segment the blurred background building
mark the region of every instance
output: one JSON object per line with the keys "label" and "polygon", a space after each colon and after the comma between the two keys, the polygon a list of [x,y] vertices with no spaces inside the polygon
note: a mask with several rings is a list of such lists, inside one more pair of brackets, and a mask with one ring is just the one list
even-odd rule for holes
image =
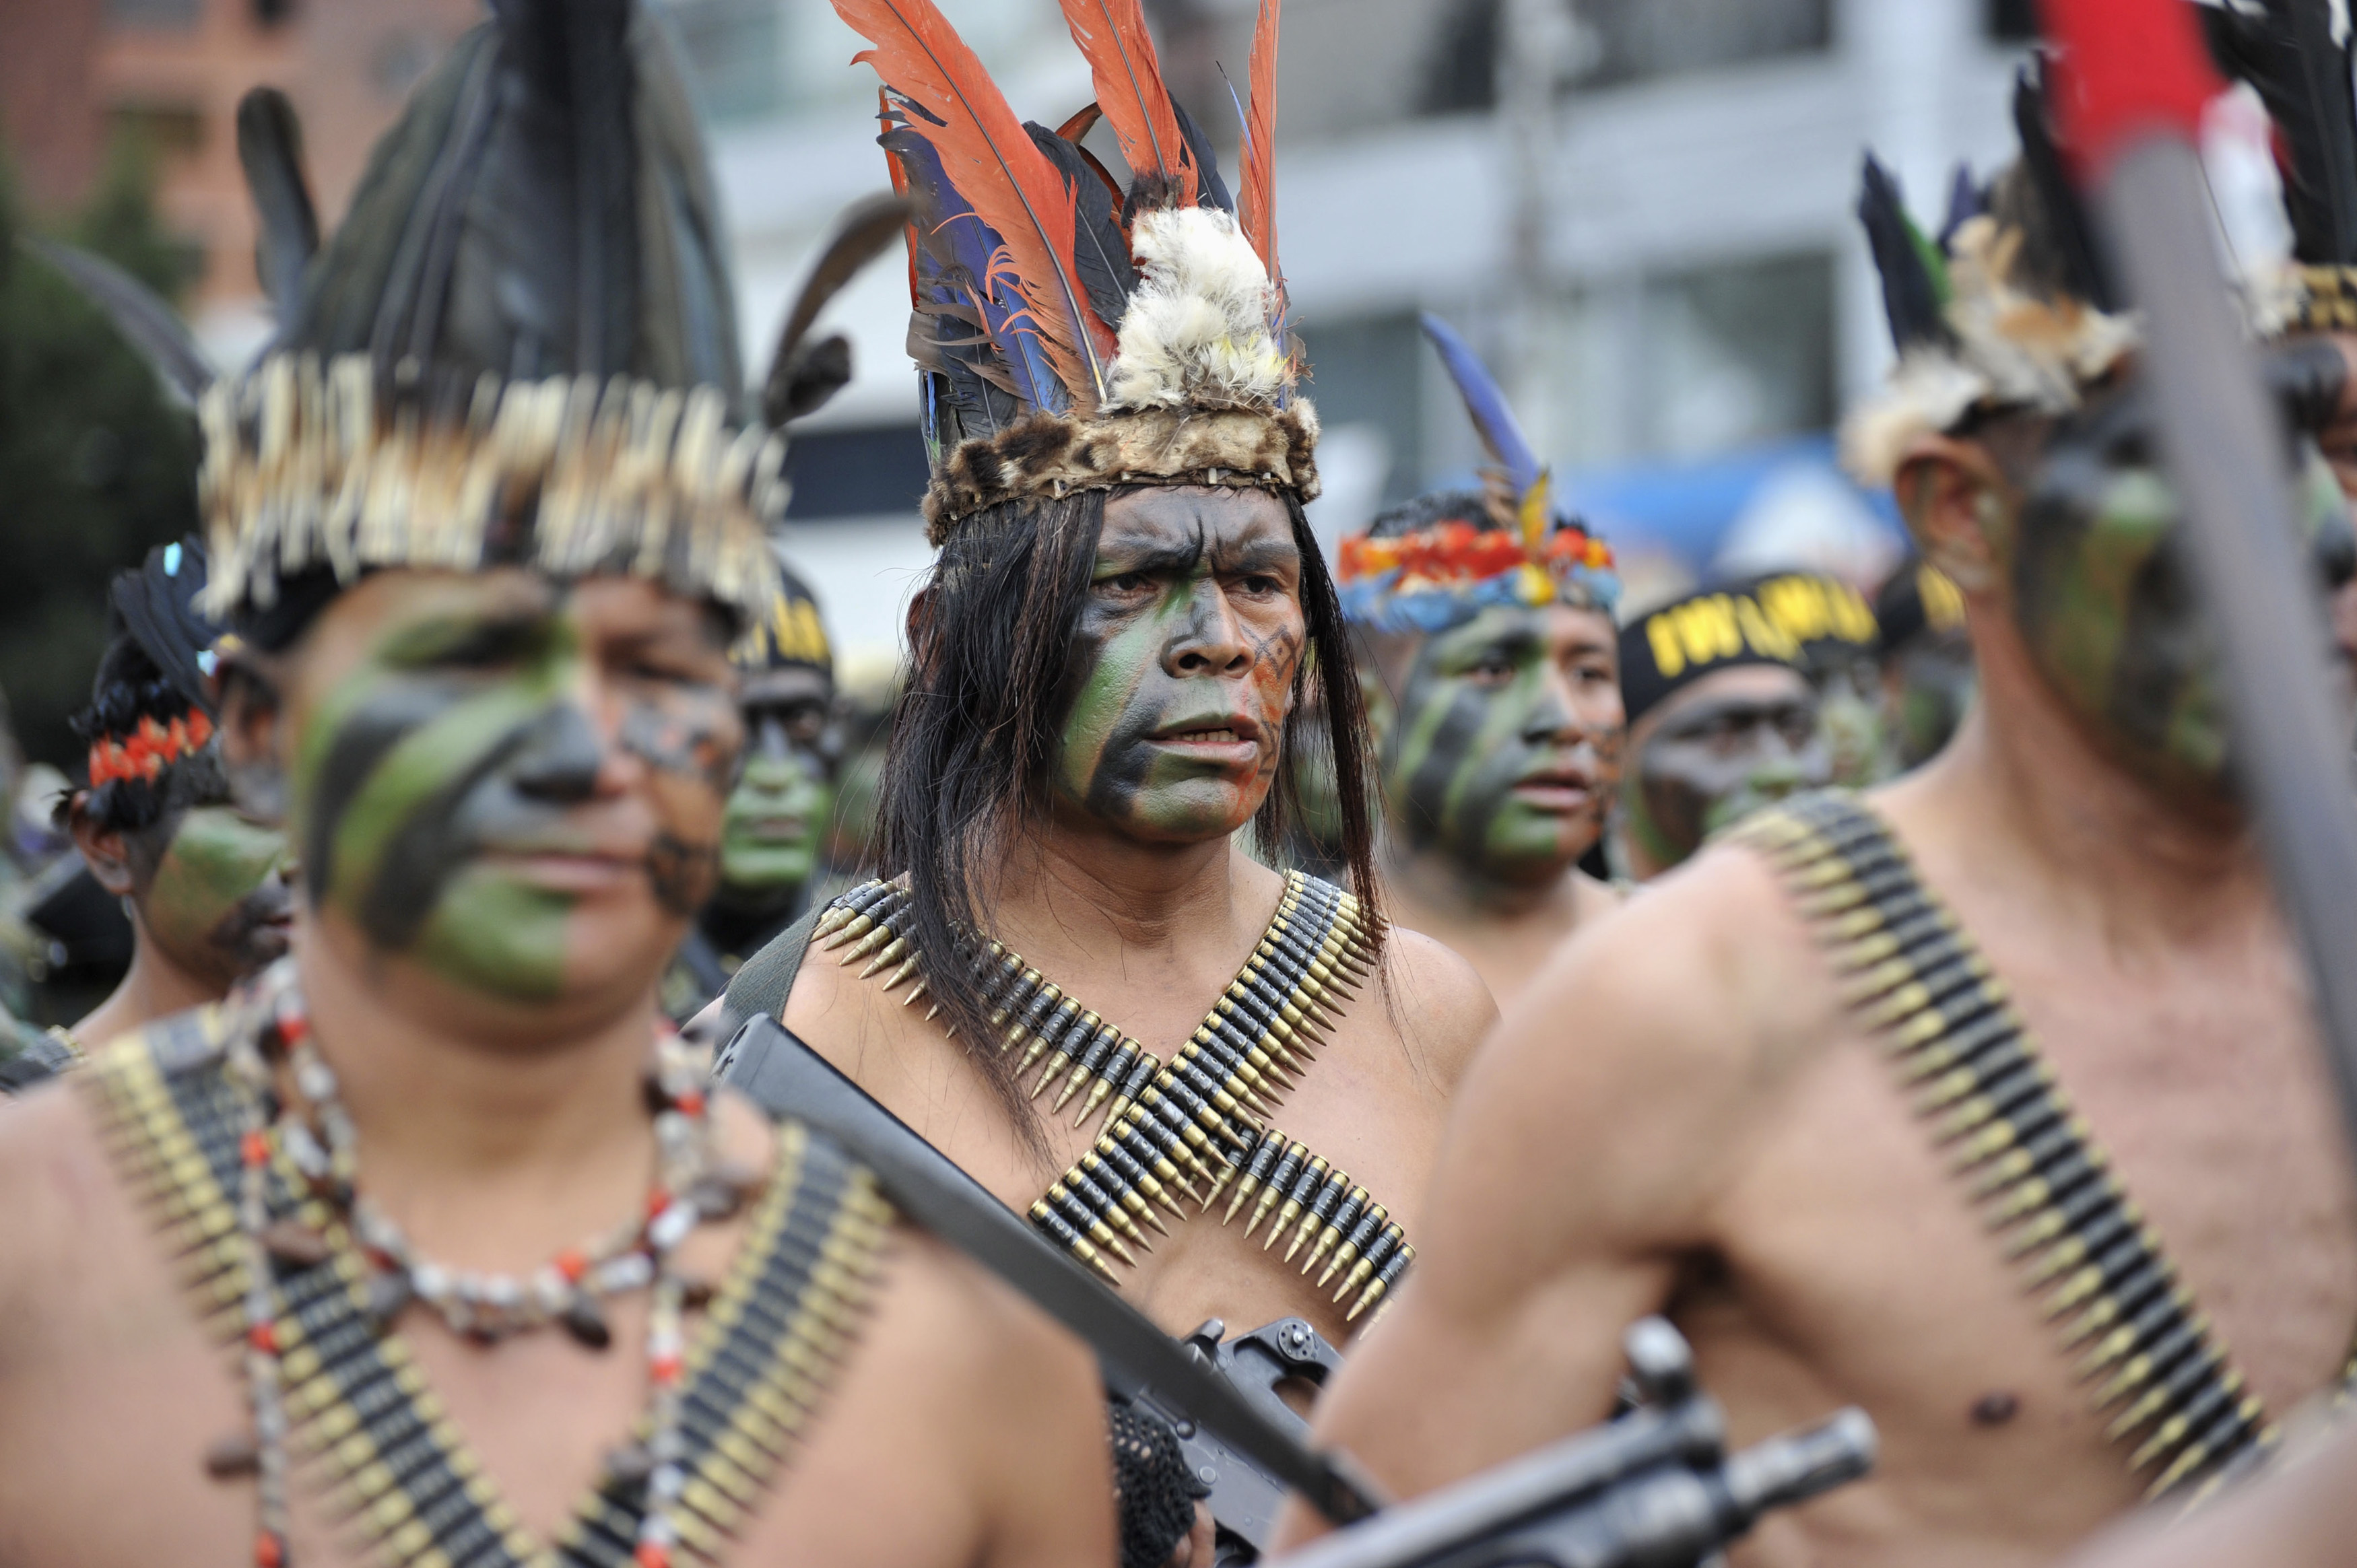
{"label": "blurred background building", "polygon": [[[1327,434],[1318,526],[1329,537],[1431,483],[1470,475],[1475,440],[1415,323],[1419,309],[1447,315],[1494,360],[1572,498],[1621,546],[1640,596],[1719,565],[1810,558],[1868,578],[1897,551],[1884,505],[1851,488],[1831,463],[1830,429],[1845,397],[1878,376],[1888,354],[1872,271],[1850,215],[1861,150],[1878,148],[1927,216],[1939,210],[1953,158],[1986,171],[2008,151],[2007,88],[2029,22],[2030,0],[1286,0],[1282,56],[1277,209],[1282,252]],[[371,144],[419,77],[477,16],[479,0],[0,0],[0,125],[21,205],[46,224],[81,233],[109,180],[152,208],[148,274],[173,287],[222,363],[242,361],[265,337],[232,124],[239,93],[267,81],[294,97],[323,219],[339,215]],[[759,367],[801,270],[844,203],[885,183],[874,134],[875,81],[826,0],[667,0],[699,82],[737,242],[749,361]],[[889,670],[909,585],[926,559],[913,508],[923,481],[901,274],[879,265],[829,313],[856,345],[856,381],[798,435],[792,550],[821,587],[855,675]],[[1088,99],[1088,79],[1051,0],[941,0],[1025,115],[1055,124]],[[1255,0],[1147,0],[1175,91],[1230,150]]]}

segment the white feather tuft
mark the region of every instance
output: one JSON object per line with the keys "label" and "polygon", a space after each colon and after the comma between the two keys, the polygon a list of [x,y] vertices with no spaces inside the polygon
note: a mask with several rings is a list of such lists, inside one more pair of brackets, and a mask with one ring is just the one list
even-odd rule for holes
{"label": "white feather tuft", "polygon": [[1291,381],[1289,362],[1269,330],[1273,287],[1259,258],[1229,214],[1213,207],[1181,207],[1140,213],[1134,225],[1133,251],[1142,276],[1119,325],[1117,357],[1111,371],[1105,413],[1180,407],[1275,410]]}

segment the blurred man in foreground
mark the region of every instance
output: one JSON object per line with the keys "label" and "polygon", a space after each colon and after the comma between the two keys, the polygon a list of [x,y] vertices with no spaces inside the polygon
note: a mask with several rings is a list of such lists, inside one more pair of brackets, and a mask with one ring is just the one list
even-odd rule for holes
{"label": "blurred man in foreground", "polygon": [[2210,639],[2192,613],[2173,499],[2149,464],[2134,326],[2110,307],[2031,84],[2024,82],[2024,161],[1964,206],[1943,246],[1913,232],[1887,175],[1870,164],[1863,209],[1902,351],[1898,375],[1846,431],[1863,478],[1891,478],[1917,542],[1964,592],[1984,701],[1937,762],[1868,799],[1828,793],[1770,810],[1561,955],[1478,1060],[1457,1106],[1432,1200],[1438,1225],[1420,1280],[1324,1402],[1321,1427],[1402,1494],[1418,1493],[1601,1417],[1611,1407],[1619,1327],[1667,1306],[1741,1442],[1845,1401],[1866,1407],[1884,1438],[1878,1477],[1770,1523],[1751,1550],[1765,1563],[2043,1563],[2143,1497],[2180,1495],[2270,1436],[2273,1417],[2338,1380],[2357,1305],[2357,1208],[2294,947],[2274,908],[2248,823],[2232,791]]}
{"label": "blurred man in foreground", "polygon": [[[475,1563],[1103,1565],[1113,1552],[1110,1476],[1094,1363],[995,1281],[899,1221],[870,1173],[825,1137],[716,1090],[658,1012],[658,977],[715,882],[743,736],[727,648],[772,604],[783,441],[735,412],[742,375],[704,154],[667,36],[635,3],[500,6],[418,91],[326,252],[305,260],[286,335],[254,371],[206,394],[202,497],[213,532],[210,607],[237,631],[221,703],[223,757],[242,805],[282,814],[303,861],[295,953],[220,1006],[178,1014],[103,1048],[66,1080],[0,1112],[0,1191],[42,1196],[0,1211],[0,1560],[15,1564]],[[240,115],[264,190],[265,253],[306,236],[269,229],[300,186],[285,105],[263,96]],[[404,357],[387,362],[369,347],[390,319]]]}

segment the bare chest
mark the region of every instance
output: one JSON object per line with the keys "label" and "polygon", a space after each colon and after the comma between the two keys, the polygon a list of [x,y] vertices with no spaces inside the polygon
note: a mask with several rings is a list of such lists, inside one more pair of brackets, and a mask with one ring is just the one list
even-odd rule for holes
{"label": "bare chest", "polygon": [[[1824,1035],[1840,1042],[1803,1069],[1762,1134],[1716,1233],[1725,1237],[1724,1272],[1696,1276],[1685,1302],[1708,1380],[1759,1429],[1807,1419],[1830,1402],[1863,1402],[1884,1430],[1886,1456],[1876,1483],[1762,1536],[1766,1559],[1842,1536],[1971,1541],[1992,1560],[2042,1557],[2141,1496],[2183,1451],[2160,1439],[2181,1409],[2192,1432],[2231,1421],[2255,1395],[2260,1421],[2278,1417],[2338,1378],[2357,1321],[2357,1219],[2328,1091],[2288,958],[2260,949],[2136,973],[2065,931],[1987,926],[1985,956],[2010,988],[2034,1048],[2121,1197],[2131,1229],[2169,1268],[2168,1287],[2136,1290],[2103,1260],[2136,1256],[2117,1233],[2072,1251],[2072,1227],[2096,1211],[2063,1201],[2041,1211],[1996,1179],[1994,1159],[1960,1171],[1973,1133],[1950,1136],[1921,1079],[1910,1085],[1825,988]],[[2201,1357],[2215,1352],[2217,1376],[2199,1385]]]}
{"label": "bare chest", "polygon": [[[1345,1002],[1329,1001],[1333,1024],[1299,1052],[1297,1072],[1265,1075],[1251,1098],[1214,1106],[1202,1076],[1161,1084],[1162,1103],[1125,1109],[1118,1094],[1092,1102],[1086,1088],[1062,1098],[1063,1076],[1036,1064],[1014,1079],[1041,1146],[1028,1147],[1006,1098],[979,1064],[913,1010],[893,1006],[874,985],[813,957],[786,1007],[788,1026],[1005,1202],[1062,1240],[1077,1236],[1101,1273],[1168,1331],[1184,1334],[1218,1316],[1232,1335],[1287,1316],[1304,1316],[1339,1344],[1380,1305],[1388,1285],[1352,1315],[1391,1254],[1412,1243],[1416,1204],[1437,1146],[1446,1101],[1435,1080],[1416,1069],[1375,989]],[[1186,1026],[1153,1028],[1183,1043],[1213,1007],[1206,994]],[[1085,1000],[1114,1023],[1126,1022],[1118,989]]]}

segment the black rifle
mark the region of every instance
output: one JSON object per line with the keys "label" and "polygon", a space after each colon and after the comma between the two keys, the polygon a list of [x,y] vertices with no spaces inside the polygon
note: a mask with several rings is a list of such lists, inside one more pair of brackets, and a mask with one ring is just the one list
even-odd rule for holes
{"label": "black rifle", "polygon": [[[1150,1385],[1124,1378],[1109,1368],[1107,1380],[1115,1394],[1156,1414],[1173,1429],[1190,1471],[1210,1490],[1206,1500],[1216,1525],[1213,1568],[1232,1568],[1257,1562],[1266,1549],[1288,1488],[1283,1481],[1221,1436],[1190,1418],[1183,1401],[1171,1399]],[[1283,1400],[1276,1388],[1294,1379],[1319,1387],[1342,1365],[1341,1354],[1304,1319],[1289,1316],[1229,1340],[1222,1321],[1212,1317],[1178,1343],[1200,1361],[1223,1377],[1277,1429],[1290,1434],[1307,1450],[1310,1442],[1309,1427]]]}
{"label": "black rifle", "polygon": [[1320,1383],[1341,1359],[1305,1321],[1286,1318],[1223,1345],[1217,1319],[1178,1342],[1082,1271],[952,1162],[771,1017],[756,1015],[716,1060],[714,1074],[774,1114],[790,1114],[834,1137],[866,1165],[909,1218],[978,1262],[1092,1345],[1115,1392],[1141,1402],[1170,1423],[1197,1477],[1211,1487],[1221,1565],[1255,1562],[1286,1490],[1297,1490],[1329,1520],[1351,1528],[1282,1563],[1290,1568],[1490,1568],[1524,1563],[1585,1568],[1692,1564],[1743,1533],[1762,1511],[1800,1501],[1865,1473],[1873,1457],[1873,1427],[1861,1412],[1846,1411],[1824,1426],[1726,1456],[1718,1407],[1695,1391],[1688,1348],[1667,1322],[1650,1318],[1631,1327],[1625,1342],[1641,1405],[1626,1416],[1411,1504],[1373,1514],[1380,1497],[1344,1455],[1312,1449],[1305,1424],[1277,1397],[1275,1385],[1292,1376]]}
{"label": "black rifle", "polygon": [[[1234,1503],[1293,1488],[1337,1524],[1367,1516],[1377,1502],[1372,1487],[1353,1475],[1346,1460],[1310,1448],[1305,1425],[1270,1391],[1281,1377],[1222,1376],[1239,1365],[1233,1350],[1223,1360],[1174,1340],[1136,1309],[1093,1279],[933,1146],[771,1017],[759,1015],[744,1025],[714,1064],[714,1078],[744,1092],[773,1115],[790,1114],[832,1136],[873,1171],[883,1188],[910,1219],[991,1271],[1092,1347],[1116,1392],[1140,1393],[1175,1428],[1200,1477],[1212,1486],[1215,1515],[1224,1492]],[[1233,1530],[1246,1541],[1265,1538],[1266,1524]],[[1265,1330],[1283,1344],[1285,1321]],[[1256,1352],[1245,1351],[1244,1368],[1264,1364]]]}
{"label": "black rifle", "polygon": [[1412,1503],[1397,1505],[1295,1553],[1270,1562],[1278,1568],[1690,1568],[1743,1535],[1762,1513],[1803,1501],[1866,1474],[1875,1457],[1875,1428],[1862,1411],[1845,1410],[1816,1428],[1776,1437],[1730,1455],[1724,1451],[1724,1421],[1717,1404],[1695,1390],[1689,1348],[1666,1320],[1650,1317],[1632,1326],[1623,1340],[1642,1403],[1620,1418],[1491,1469]]}

